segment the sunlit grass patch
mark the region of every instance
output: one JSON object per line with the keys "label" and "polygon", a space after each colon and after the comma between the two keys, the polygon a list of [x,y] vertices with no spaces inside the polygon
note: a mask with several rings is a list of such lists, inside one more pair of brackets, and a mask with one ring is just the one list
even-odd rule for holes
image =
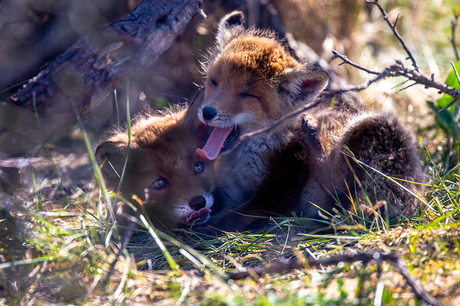
{"label": "sunlit grass patch", "polygon": [[[120,240],[114,239],[106,245],[103,233],[110,226],[104,221],[101,228],[97,212],[89,205],[75,205],[54,214],[31,214],[34,233],[28,240],[29,251],[22,261],[9,261],[2,263],[2,283],[16,285],[3,291],[9,293],[5,302],[33,301],[81,304],[90,301],[106,304],[122,302],[204,304],[255,305],[316,305],[372,303],[376,293],[378,273],[376,264],[363,265],[359,263],[291,271],[238,281],[227,281],[224,273],[268,264],[280,258],[320,257],[348,252],[367,251],[377,249],[396,252],[404,258],[414,276],[421,280],[427,290],[444,301],[449,301],[460,281],[460,256],[458,224],[459,220],[452,198],[457,197],[452,191],[459,178],[453,175],[448,197],[445,187],[435,188],[433,198],[429,201],[438,201],[440,210],[436,214],[431,212],[418,219],[405,221],[387,231],[370,230],[359,226],[344,226],[329,234],[294,234],[290,236],[271,233],[223,233],[217,237],[206,240],[191,233],[174,236],[170,240],[162,234],[161,239],[178,266],[177,272],[171,269],[161,250],[147,229],[140,227],[134,231],[127,249],[119,258],[109,277],[109,271],[118,251]],[[403,303],[409,305],[415,303],[414,295],[401,277],[388,266],[383,264],[381,300],[390,305]],[[285,232],[299,220],[295,219],[283,224]],[[200,255],[208,259],[217,271],[204,264]],[[185,243],[198,252],[187,252],[180,243]],[[76,214],[66,216],[70,211]]]}
{"label": "sunlit grass patch", "polygon": [[[39,205],[40,210],[30,209],[31,232],[24,241],[28,250],[23,258],[8,256],[8,250],[2,250],[1,279],[5,293],[4,304],[32,301],[82,304],[91,301],[106,304],[122,302],[203,304],[256,305],[319,305],[342,304],[349,305],[357,303],[372,304],[376,295],[387,305],[411,305],[415,303],[415,296],[400,275],[387,264],[382,265],[380,278],[377,264],[353,263],[288,271],[277,274],[250,277],[245,280],[228,281],[228,273],[268,265],[280,258],[299,259],[306,257],[320,258],[345,252],[356,252],[378,250],[395,252],[403,257],[413,276],[420,280],[427,290],[443,301],[450,301],[460,281],[460,264],[458,190],[459,179],[457,171],[448,171],[442,175],[437,173],[425,198],[433,209],[423,209],[418,217],[401,221],[396,225],[365,227],[357,219],[333,225],[328,233],[302,232],[301,224],[302,218],[294,216],[283,220],[274,220],[277,225],[273,228],[257,232],[229,233],[223,232],[215,237],[203,237],[186,231],[158,232],[147,223],[135,229],[126,250],[121,253],[112,271],[111,266],[119,252],[121,236],[113,236],[107,241],[107,232],[111,225],[104,199],[83,197],[61,205],[60,209],[44,211],[43,207],[59,208],[57,204]],[[154,229],[173,260],[176,270],[172,268],[152,234]]]}

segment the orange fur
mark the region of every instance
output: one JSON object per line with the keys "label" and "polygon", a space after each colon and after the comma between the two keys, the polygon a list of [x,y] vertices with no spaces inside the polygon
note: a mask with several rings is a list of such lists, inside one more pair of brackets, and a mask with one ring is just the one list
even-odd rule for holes
{"label": "orange fur", "polygon": [[[300,64],[288,50],[268,32],[243,30],[242,21],[243,15],[237,12],[228,15],[221,21],[217,38],[217,45],[204,64],[204,69],[206,73],[205,96],[197,112],[200,120],[215,129],[225,129],[227,134],[232,127],[234,131],[230,133],[216,161],[217,172],[216,183],[219,187],[219,205],[232,208],[239,206],[250,198],[264,178],[269,155],[286,141],[298,119],[288,120],[268,138],[262,137],[242,142],[239,137],[243,134],[265,127],[308,101],[312,101],[327,84],[328,76],[326,72],[316,69],[311,69]],[[197,151],[204,155],[208,154],[206,147]],[[215,151],[210,158],[217,155]]]}
{"label": "orange fur", "polygon": [[[239,230],[260,227],[263,223],[252,217],[244,217],[243,214],[265,216],[288,215],[294,212],[308,218],[321,219],[317,206],[331,214],[339,201],[344,208],[365,218],[360,212],[373,211],[369,206],[380,203],[380,211],[385,213],[391,218],[405,212],[412,215],[418,206],[410,194],[397,185],[370,169],[365,169],[342,153],[348,148],[361,161],[387,175],[410,181],[422,182],[424,177],[412,137],[393,115],[369,113],[357,95],[345,93],[336,97],[333,104],[330,100],[302,115],[303,121],[298,117],[287,120],[270,134],[241,140],[240,135],[268,126],[285,115],[311,101],[324,89],[328,81],[327,74],[323,71],[303,66],[271,33],[244,29],[242,12],[234,12],[222,18],[217,35],[217,45],[204,64],[206,75],[205,96],[197,112],[199,120],[215,129],[204,148],[196,151],[205,158],[216,158],[216,204],[222,213],[211,219],[211,224],[224,230]],[[305,226],[320,227],[318,222],[306,222]],[[402,182],[403,187],[413,189],[413,184]],[[418,184],[415,189],[423,190]],[[232,211],[241,213],[236,216]]]}
{"label": "orange fur", "polygon": [[[129,152],[127,151],[128,141],[127,131],[119,131],[98,145],[96,152],[98,163],[103,164],[102,169],[104,177],[110,188],[116,189],[128,152],[127,166],[123,183],[121,189],[121,193],[130,203],[137,204],[132,199],[132,195],[136,195],[144,201],[144,206],[150,217],[159,228],[166,229],[196,225],[206,222],[209,217],[207,210],[213,207],[213,162],[200,159],[195,153],[196,147],[203,143],[198,128],[198,121],[187,121],[184,117],[186,110],[172,110],[164,114],[144,115],[136,119],[131,130],[131,144]],[[126,224],[125,217],[119,214],[117,218],[119,223]],[[128,206],[123,206],[122,211],[129,214],[134,214]]]}

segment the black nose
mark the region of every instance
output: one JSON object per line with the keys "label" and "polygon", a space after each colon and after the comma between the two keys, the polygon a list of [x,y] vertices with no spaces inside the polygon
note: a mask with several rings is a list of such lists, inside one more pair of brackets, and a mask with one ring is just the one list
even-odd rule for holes
{"label": "black nose", "polygon": [[203,118],[206,120],[211,120],[216,117],[217,113],[216,109],[215,109],[211,107],[207,106],[203,108],[202,111]]}
{"label": "black nose", "polygon": [[202,196],[196,196],[191,199],[189,203],[190,207],[195,210],[200,210],[200,209],[205,207],[206,205],[206,201],[204,197]]}

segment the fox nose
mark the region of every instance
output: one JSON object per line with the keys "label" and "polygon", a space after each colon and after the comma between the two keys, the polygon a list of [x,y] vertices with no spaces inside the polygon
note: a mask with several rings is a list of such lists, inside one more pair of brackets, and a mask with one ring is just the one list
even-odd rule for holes
{"label": "fox nose", "polygon": [[189,203],[190,207],[195,210],[200,210],[200,209],[205,207],[206,205],[206,199],[202,196],[196,196],[191,199]]}
{"label": "fox nose", "polygon": [[216,117],[217,113],[216,109],[215,109],[212,107],[207,106],[203,108],[202,111],[203,118],[206,120],[211,120]]}

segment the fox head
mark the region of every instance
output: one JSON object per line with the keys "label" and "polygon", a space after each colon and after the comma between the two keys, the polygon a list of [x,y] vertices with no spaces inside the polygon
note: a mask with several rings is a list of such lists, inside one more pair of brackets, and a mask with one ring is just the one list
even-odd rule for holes
{"label": "fox head", "polygon": [[237,146],[240,135],[266,127],[276,120],[314,99],[326,86],[329,78],[326,72],[307,68],[298,62],[274,36],[273,33],[253,30],[244,30],[244,16],[242,12],[233,12],[223,18],[220,22],[216,39],[216,46],[202,66],[206,76],[205,85],[205,97],[198,111],[198,118],[204,123],[215,128],[203,150],[200,149],[196,152],[205,158],[212,159],[216,158],[218,154],[228,153]]}
{"label": "fox head", "polygon": [[[203,144],[201,137],[197,120],[191,124],[184,117],[186,110],[166,114],[141,116],[131,128],[131,141],[128,149],[128,138],[127,131],[119,132],[97,146],[96,153],[97,162],[102,165],[101,169],[106,182],[110,188],[117,188],[126,161],[125,175],[121,187],[121,194],[129,201],[136,204],[132,199],[132,194],[143,200],[143,205],[155,225],[165,229],[205,224],[209,218],[213,202],[213,163],[196,155],[196,147]],[[117,216],[119,223],[126,223],[123,216]],[[126,213],[130,208],[124,207]]]}

